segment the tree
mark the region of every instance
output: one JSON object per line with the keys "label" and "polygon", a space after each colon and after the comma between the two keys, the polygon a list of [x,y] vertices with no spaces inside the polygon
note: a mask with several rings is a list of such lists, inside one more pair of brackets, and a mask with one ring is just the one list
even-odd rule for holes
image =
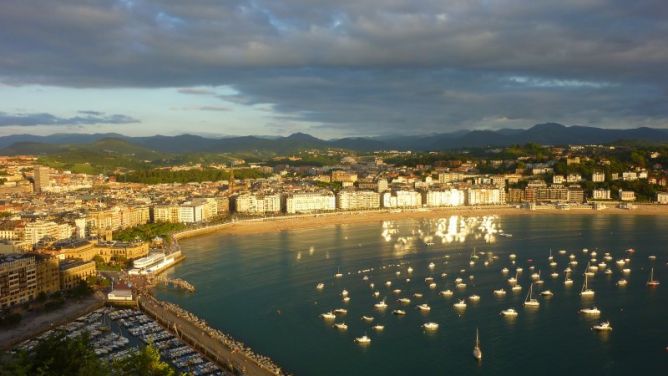
{"label": "tree", "polygon": [[125,358],[112,362],[112,375],[127,376],[135,375],[154,376],[175,376],[176,374],[172,368],[167,363],[160,361],[159,351],[150,344]]}

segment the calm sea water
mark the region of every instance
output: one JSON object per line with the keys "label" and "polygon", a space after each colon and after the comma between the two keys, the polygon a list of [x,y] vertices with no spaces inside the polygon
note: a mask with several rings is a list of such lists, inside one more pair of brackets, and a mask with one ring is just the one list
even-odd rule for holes
{"label": "calm sea water", "polygon": [[[538,216],[448,217],[436,220],[410,220],[324,227],[253,235],[212,235],[186,240],[181,245],[188,258],[168,273],[192,282],[198,289],[194,295],[166,289],[157,290],[159,297],[179,304],[266,355],[295,375],[541,375],[586,374],[591,375],[668,374],[668,224],[665,217],[637,216]],[[594,299],[584,300],[579,296],[584,270],[592,254],[584,254],[582,249],[596,250],[599,261],[607,251],[615,258],[631,257],[627,286],[617,288],[616,283],[624,275],[614,261],[607,263],[613,275],[598,272],[589,284],[596,292]],[[533,290],[552,289],[553,298],[538,297],[542,305],[535,311],[522,307],[531,279],[530,265],[540,270],[544,285]],[[348,332],[339,332],[318,316],[337,307],[346,307],[349,313],[336,321],[348,323]],[[570,253],[575,254],[579,263],[572,274],[573,287],[564,287],[564,273]],[[525,269],[518,279],[524,290],[512,294],[506,280],[518,265]],[[481,297],[479,303],[470,303],[462,315],[454,310],[452,304],[475,293]],[[483,359],[479,364],[471,355],[476,328],[479,328]],[[404,317],[393,316],[391,310],[398,308],[397,297],[412,297]],[[651,264],[663,285],[653,290],[645,285]],[[375,289],[390,306],[383,314],[373,310]],[[577,310],[595,305],[603,312],[598,319],[583,317]],[[600,320],[610,320],[614,331],[602,334],[590,330]],[[360,316],[375,316],[374,324],[385,324],[384,332],[376,334]],[[559,278],[553,280],[548,260],[550,248],[558,265]],[[501,317],[498,312],[513,306],[520,314],[513,320]],[[429,320],[440,324],[438,331],[428,334],[420,326]],[[373,339],[369,347],[356,344],[353,339],[366,333]],[[455,289],[453,280],[459,276],[469,283],[465,290]],[[414,305],[427,302],[432,308],[428,314],[421,314]],[[469,263],[473,249],[484,253],[472,268]],[[494,297],[492,290],[505,287],[509,293],[504,298]],[[433,275],[438,288],[430,290],[423,279]],[[451,288],[456,294],[451,298],[442,298],[438,291]],[[350,292],[351,302],[343,304],[340,293],[345,288]],[[513,234],[512,239],[493,234],[500,230]],[[425,294],[421,300],[412,298],[415,291]],[[512,265],[508,255],[517,254],[516,265]],[[320,292],[315,287],[319,281],[327,286]],[[502,267],[512,270],[509,276],[502,276]],[[624,251],[630,248],[637,250],[632,257]],[[338,268],[345,276],[333,278]],[[409,264],[414,270],[411,276],[406,272]],[[403,292],[398,296],[391,291],[398,288]],[[385,281],[392,281],[392,288],[385,287]],[[358,270],[375,269],[363,274]]]}

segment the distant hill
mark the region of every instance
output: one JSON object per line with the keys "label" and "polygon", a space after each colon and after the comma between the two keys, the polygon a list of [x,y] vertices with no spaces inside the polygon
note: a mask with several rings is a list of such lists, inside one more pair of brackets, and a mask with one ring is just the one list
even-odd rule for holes
{"label": "distant hill", "polygon": [[122,156],[148,160],[164,157],[164,154],[225,153],[272,155],[283,155],[309,149],[336,148],[364,152],[380,150],[404,150],[429,151],[533,143],[553,145],[580,144],[604,144],[622,141],[636,141],[660,143],[668,142],[668,130],[642,127],[631,129],[608,129],[580,126],[566,126],[554,123],[536,124],[528,129],[479,130],[412,136],[355,137],[327,140],[323,140],[304,133],[296,133],[286,137],[249,136],[217,138],[209,138],[195,135],[131,137],[114,134],[56,134],[49,136],[16,135],[0,137],[0,154],[6,155],[27,154],[52,155],[56,154],[90,152],[100,155]]}

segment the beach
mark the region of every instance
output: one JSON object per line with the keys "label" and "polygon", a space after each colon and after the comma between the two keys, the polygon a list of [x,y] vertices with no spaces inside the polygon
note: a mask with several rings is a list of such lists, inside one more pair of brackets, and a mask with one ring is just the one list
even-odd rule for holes
{"label": "beach", "polygon": [[431,208],[396,210],[339,212],[305,215],[282,216],[242,220],[183,232],[176,237],[182,239],[214,232],[232,234],[249,234],[284,231],[295,229],[314,228],[331,225],[364,223],[406,219],[438,218],[455,215],[466,216],[496,215],[501,216],[514,216],[521,215],[525,216],[550,215],[594,215],[598,216],[617,215],[668,215],[668,205],[637,205],[636,209],[622,209],[614,207],[609,207],[602,210],[594,210],[588,207],[572,207],[568,210],[558,209],[553,206],[539,207],[535,210],[507,206],[499,207],[466,207],[444,208]]}

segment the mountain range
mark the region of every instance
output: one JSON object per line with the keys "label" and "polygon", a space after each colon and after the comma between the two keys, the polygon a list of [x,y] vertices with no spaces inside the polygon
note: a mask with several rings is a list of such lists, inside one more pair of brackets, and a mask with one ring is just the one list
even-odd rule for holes
{"label": "mountain range", "polygon": [[0,154],[5,155],[28,154],[53,154],[74,148],[78,145],[85,148],[99,149],[98,142],[103,141],[110,152],[140,155],[148,157],[157,153],[258,153],[287,154],[306,149],[316,149],[337,148],[363,152],[382,150],[400,150],[433,151],[479,147],[491,147],[531,143],[550,145],[585,144],[604,144],[622,141],[638,141],[660,143],[668,142],[668,129],[661,129],[644,127],[629,129],[609,129],[580,126],[566,126],[554,123],[536,124],[528,129],[477,130],[410,136],[354,137],[327,140],[320,139],[304,133],[296,133],[286,137],[243,136],[239,137],[211,138],[195,135],[131,137],[114,133],[88,134],[55,134],[47,136],[25,135],[13,135],[0,137]]}

